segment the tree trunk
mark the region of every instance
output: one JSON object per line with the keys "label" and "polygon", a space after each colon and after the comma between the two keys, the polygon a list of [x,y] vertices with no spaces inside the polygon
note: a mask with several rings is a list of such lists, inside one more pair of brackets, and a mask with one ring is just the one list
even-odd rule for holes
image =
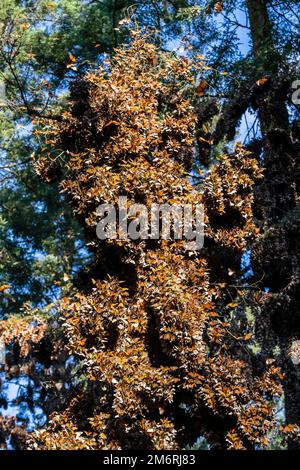
{"label": "tree trunk", "polygon": [[[270,80],[255,97],[264,145],[264,157],[265,176],[256,193],[256,201],[257,215],[263,227],[263,235],[253,250],[253,266],[257,273],[264,278],[264,285],[270,289],[269,301],[265,308],[271,310],[273,330],[279,339],[282,352],[282,364],[285,374],[284,390],[285,394],[285,412],[287,424],[300,424],[300,367],[291,358],[291,345],[300,338],[299,300],[299,242],[297,234],[299,227],[299,215],[296,208],[297,203],[295,167],[299,151],[291,138],[291,132],[286,102],[289,85],[288,79],[280,77],[280,59],[275,49],[271,24],[269,19],[266,0],[246,0],[253,45],[253,53],[258,66],[258,75],[256,79],[266,77]],[[300,448],[300,444],[290,441],[289,448]]]}

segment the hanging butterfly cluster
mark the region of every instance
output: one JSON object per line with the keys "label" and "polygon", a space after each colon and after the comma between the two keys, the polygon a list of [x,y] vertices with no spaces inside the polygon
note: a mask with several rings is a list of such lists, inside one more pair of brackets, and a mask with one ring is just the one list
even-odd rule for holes
{"label": "hanging butterfly cluster", "polygon": [[[79,219],[85,227],[87,240],[94,253],[94,262],[83,288],[64,297],[60,306],[60,321],[68,353],[80,367],[81,372],[68,393],[67,406],[51,415],[48,425],[31,436],[30,447],[41,449],[179,449],[191,444],[204,435],[213,448],[241,449],[267,446],[268,434],[274,427],[274,399],[281,395],[280,372],[272,363],[256,369],[248,341],[250,336],[232,334],[232,324],[225,317],[223,285],[211,282],[209,247],[220,250],[227,249],[239,254],[257,233],[252,214],[252,187],[262,174],[257,161],[239,145],[232,154],[226,154],[210,169],[201,191],[196,191],[188,177],[194,161],[197,120],[194,104],[195,100],[193,70],[188,60],[163,53],[140,35],[136,35],[129,47],[118,49],[112,61],[97,71],[89,73],[73,86],[71,109],[63,115],[61,122],[42,121],[42,132],[47,135],[47,144],[55,150],[36,159],[35,169],[46,181],[60,175],[60,189],[68,196]],[[97,206],[103,203],[117,204],[120,195],[126,196],[129,204],[139,202],[150,208],[152,203],[189,204],[203,204],[205,208],[205,229],[207,246],[203,252],[188,251],[183,240],[99,240],[95,234],[98,221]]]}

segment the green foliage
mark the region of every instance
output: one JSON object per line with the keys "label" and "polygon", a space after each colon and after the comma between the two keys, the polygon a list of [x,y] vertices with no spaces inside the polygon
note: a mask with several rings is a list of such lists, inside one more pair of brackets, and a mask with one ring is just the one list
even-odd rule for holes
{"label": "green foliage", "polygon": [[[34,305],[46,304],[59,294],[64,275],[72,276],[84,262],[85,254],[81,249],[83,235],[70,210],[55,186],[48,186],[38,180],[31,167],[31,154],[38,151],[43,143],[31,135],[31,114],[54,111],[63,107],[62,98],[69,80],[99,60],[99,54],[110,49],[119,36],[114,28],[126,4],[122,3],[112,22],[113,1],[88,3],[79,0],[23,2],[9,0],[1,3],[0,16],[1,45],[0,50],[0,77],[6,86],[7,105],[0,108],[0,176],[2,187],[0,191],[1,236],[0,249],[1,282],[11,285],[10,291],[5,291],[0,300],[0,315],[6,315],[17,310],[28,300]],[[76,65],[69,60],[74,54]]]}
{"label": "green foliage", "polygon": [[[203,62],[205,85],[203,95],[199,94],[199,116],[207,114],[207,109],[217,108],[206,122],[199,121],[200,162],[194,162],[193,175],[198,174],[201,188],[202,176],[213,161],[218,161],[225,145],[238,133],[240,120],[247,110],[255,117],[263,105],[252,90],[256,82],[267,76],[273,76],[273,84],[282,76],[290,82],[299,74],[298,50],[300,45],[299,24],[299,1],[261,2],[242,0],[228,0],[221,2],[211,0],[159,2],[144,1],[137,3],[107,0],[24,0],[3,0],[0,7],[0,81],[5,83],[7,101],[6,106],[0,105],[0,233],[0,286],[11,286],[0,291],[0,316],[7,316],[18,311],[24,316],[50,303],[63,291],[68,291],[74,276],[81,269],[89,255],[83,247],[84,234],[74,218],[64,197],[60,195],[57,185],[48,186],[38,179],[31,167],[32,156],[46,151],[48,146],[42,137],[32,135],[32,117],[50,114],[54,120],[68,109],[68,89],[70,82],[101,63],[106,54],[113,54],[115,46],[128,40],[127,31],[118,23],[121,19],[130,18],[141,26],[156,28],[155,39],[164,46]],[[243,322],[252,337],[248,345],[253,355],[267,354],[278,359],[282,351],[277,342],[263,343],[257,334],[257,328],[265,328],[267,339],[273,334],[266,319],[273,307],[254,298],[254,306],[230,310],[230,323],[237,327]],[[283,264],[292,272],[296,249],[292,241],[294,255],[286,254],[284,259],[279,241],[284,239],[280,231],[280,236],[258,257],[266,256],[269,278],[277,277],[277,266]],[[250,28],[247,12],[250,4],[266,5],[269,21],[269,36]],[[296,226],[299,215],[295,208],[281,218],[279,227],[286,237],[285,226]],[[275,246],[279,246],[274,265],[268,266],[268,256]],[[276,432],[272,438],[272,448],[283,447],[282,439]],[[286,316],[295,310],[295,304],[289,305],[285,298],[280,303],[287,309]],[[259,159],[264,141],[251,148]],[[288,108],[294,119],[299,118],[297,108]],[[277,191],[269,177],[272,195]],[[272,158],[275,146],[268,143]],[[240,282],[239,273],[235,278],[232,282]],[[283,146],[279,151],[284,154],[287,146]],[[265,94],[265,104],[271,95]],[[284,100],[291,106],[288,95]],[[291,331],[295,322],[289,321]],[[261,297],[268,300],[268,296],[260,293]],[[299,137],[293,135],[293,144]],[[54,152],[60,154],[59,145]],[[259,131],[254,137],[261,138]],[[264,288],[261,282],[257,289]],[[289,361],[286,355],[284,365]],[[78,380],[84,382],[84,375]],[[201,441],[200,447],[207,445]]]}

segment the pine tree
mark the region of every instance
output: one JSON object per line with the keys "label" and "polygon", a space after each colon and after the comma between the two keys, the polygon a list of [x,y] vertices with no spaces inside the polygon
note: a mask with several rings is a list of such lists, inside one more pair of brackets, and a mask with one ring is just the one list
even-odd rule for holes
{"label": "pine tree", "polygon": [[43,307],[58,297],[61,289],[83,265],[88,254],[82,248],[82,233],[56,186],[42,185],[32,170],[31,156],[45,144],[32,135],[32,117],[44,113],[54,114],[60,112],[64,104],[61,95],[66,94],[69,81],[97,62],[101,54],[110,50],[122,36],[115,29],[126,4],[121,1],[113,16],[113,2],[103,2],[100,8],[97,2],[91,2],[88,7],[82,0],[24,2],[5,0],[0,6],[0,25],[1,37],[0,60],[1,83],[5,85],[5,98],[0,109],[1,157],[0,175],[1,179],[0,205],[1,211],[1,243],[0,247],[1,285],[11,286],[1,294],[0,316],[5,316],[22,311],[25,315],[29,307]]}
{"label": "pine tree", "polygon": [[[293,83],[299,76],[299,63],[296,52],[299,48],[299,1],[289,1],[278,3],[273,1],[251,0],[235,2],[229,0],[222,2],[199,2],[195,18],[189,17],[191,31],[190,42],[199,54],[199,47],[205,50],[207,68],[206,85],[211,87],[207,93],[216,97],[204,99],[202,104],[203,126],[200,130],[202,161],[207,167],[215,156],[214,148],[220,142],[234,139],[239,129],[241,120],[252,114],[252,121],[245,140],[248,148],[262,161],[264,177],[255,189],[255,221],[261,229],[261,237],[247,247],[251,253],[253,274],[248,283],[258,286],[261,290],[259,303],[257,293],[253,299],[253,307],[256,312],[256,338],[266,357],[278,348],[281,352],[281,362],[285,377],[285,411],[287,424],[300,424],[299,374],[295,357],[299,337],[299,243],[297,235],[299,231],[299,191],[298,176],[299,146],[299,105],[292,100]],[[217,16],[222,18],[223,25],[221,32],[214,27]],[[220,95],[224,97],[221,113],[217,105]],[[213,116],[207,121],[206,109],[212,109]],[[249,45],[245,48],[245,30],[250,40]],[[239,46],[243,34],[243,51]],[[300,445],[290,442],[291,449]],[[225,71],[225,80],[219,79]]]}
{"label": "pine tree", "polygon": [[268,433],[275,427],[273,399],[281,395],[280,370],[273,364],[258,368],[248,343],[252,335],[243,325],[232,327],[232,323],[226,319],[226,290],[223,283],[210,283],[210,259],[195,251],[187,251],[182,240],[98,240],[96,235],[97,207],[100,203],[117,203],[119,196],[127,196],[129,203],[138,202],[149,208],[153,202],[185,204],[204,203],[207,240],[212,258],[223,255],[227,270],[257,231],[252,217],[253,185],[262,175],[256,160],[238,144],[233,154],[226,154],[211,169],[201,191],[195,191],[187,178],[192,166],[196,133],[197,117],[193,103],[197,99],[192,67],[187,60],[163,53],[136,33],[131,47],[118,50],[111,65],[109,75],[102,69],[88,75],[72,87],[72,109],[57,123],[43,123],[44,130],[50,137],[53,147],[63,149],[64,155],[55,162],[55,172],[50,154],[37,158],[35,166],[38,173],[45,178],[63,175],[60,184],[61,190],[67,193],[80,220],[84,223],[87,240],[95,252],[94,266],[83,289],[63,298],[59,313],[67,341],[65,346],[73,358],[78,361],[84,378],[72,386],[65,409],[52,415],[46,429],[38,432],[31,438],[31,445],[40,449],[122,449],[131,448],[154,449],[177,449],[191,444],[204,435],[213,447],[239,449],[268,445]]}
{"label": "pine tree", "polygon": [[[209,380],[193,385],[189,395],[181,386],[184,375],[170,374],[179,380],[173,387],[175,399],[158,411],[160,417],[167,420],[161,434],[151,424],[160,422],[148,402],[150,396],[159,401],[159,393],[152,389],[142,402],[144,407],[135,420],[137,428],[129,427],[130,439],[144,446],[164,447],[190,444],[203,434],[213,446],[234,448],[267,445],[266,435],[269,430],[278,428],[260,398],[266,382],[276,395],[281,393],[268,374],[283,378],[287,427],[282,431],[289,431],[289,445],[297,448],[299,412],[297,357],[299,296],[298,189],[296,165],[299,153],[298,108],[291,101],[291,84],[297,76],[297,54],[299,39],[297,27],[297,2],[233,1],[180,2],[155,4],[155,15],[146,3],[138,11],[150,13],[146,21],[149,25],[162,26],[160,37],[176,41],[185,32],[186,55],[193,54],[201,73],[195,85],[196,100],[190,94],[190,83],[182,93],[181,85],[190,73],[189,68],[181,83],[174,77],[174,98],[159,101],[159,118],[166,119],[165,112],[182,124],[188,118],[195,122],[186,133],[193,142],[192,151],[176,142],[182,129],[176,129],[166,160],[183,165],[181,173],[164,171],[163,179],[179,177],[184,180],[185,198],[195,192],[186,181],[188,171],[202,194],[194,196],[205,203],[207,218],[207,238],[201,257],[204,263],[199,273],[195,267],[197,256],[189,258],[175,241],[161,246],[104,244],[95,240],[95,217],[92,211],[103,197],[122,195],[121,177],[113,175],[112,184],[98,187],[92,176],[88,179],[81,158],[88,149],[98,155],[98,143],[111,155],[124,144],[117,139],[123,128],[125,141],[134,132],[119,123],[117,102],[112,105],[117,114],[110,119],[96,112],[97,103],[107,106],[97,94],[98,75],[93,73],[75,86],[72,95],[75,102],[72,112],[61,118],[65,104],[57,106],[48,125],[54,132],[44,150],[44,158],[39,158],[40,150],[36,146],[36,170],[48,181],[58,178],[62,190],[70,199],[93,252],[94,264],[81,274],[74,299],[68,283],[64,288],[67,295],[59,313],[67,322],[59,328],[35,312],[26,310],[28,320],[16,324],[15,318],[2,324],[2,334],[7,344],[19,344],[22,354],[14,354],[12,364],[21,363],[38,382],[44,380],[43,373],[37,374],[34,365],[37,360],[48,365],[52,353],[56,372],[49,382],[47,405],[49,412],[63,405],[53,390],[66,382],[73,394],[61,393],[66,413],[58,414],[34,444],[42,448],[65,447],[61,429],[69,434],[69,446],[98,447],[129,446],[118,425],[131,419],[126,413],[116,420],[112,405],[120,405],[118,383],[110,383],[107,393],[95,384],[101,358],[102,370],[108,371],[104,343],[114,356],[124,324],[111,327],[110,316],[94,333],[84,314],[88,310],[93,315],[104,291],[113,297],[113,289],[117,290],[131,313],[131,298],[142,298],[139,276],[144,274],[140,259],[151,251],[159,267],[164,255],[176,272],[170,279],[178,288],[179,302],[185,302],[185,285],[178,277],[177,272],[196,272],[206,285],[205,294],[209,299],[202,326],[206,354],[213,354],[217,343],[221,349],[219,360],[245,361],[248,377],[255,377],[245,392],[259,403],[250,425],[239,407],[239,416],[246,420],[246,429],[237,416],[232,420],[228,420],[230,406],[220,397],[235,395],[235,383],[230,383],[225,392],[227,376],[221,378],[216,371],[217,390]],[[95,48],[75,34],[81,27],[77,22],[74,31],[62,42],[61,60],[56,52],[51,60],[48,38],[44,43],[38,34],[35,53],[50,68],[55,86],[68,73],[75,77],[86,70],[85,55],[97,62],[99,50],[111,52],[123,34],[113,27],[105,48],[97,37]],[[173,354],[172,333],[178,336],[178,326],[172,331],[161,330],[160,317],[151,304],[146,331],[137,333],[149,372],[158,365],[169,378],[169,366],[181,371],[180,356]],[[19,240],[8,238],[5,243],[20,263],[10,272],[11,258],[7,257],[2,264],[10,277],[3,278],[2,293],[7,311],[11,311],[8,284],[21,285],[33,276],[32,271],[25,278],[19,269],[29,264]],[[247,150],[240,147],[223,155],[224,143],[234,141],[241,119],[250,112],[259,120],[259,131],[253,133],[254,123],[245,139]],[[55,183],[46,190],[37,180],[28,164],[26,179],[18,174],[19,188],[24,192],[23,180],[34,181],[39,194],[53,194],[52,201],[61,200]],[[37,246],[50,245],[56,256],[55,236],[45,240],[38,231],[39,223],[29,225],[25,216],[21,222],[21,233],[36,233]],[[66,356],[74,351],[73,341],[83,349],[76,361],[77,380],[72,379],[65,367]],[[62,264],[42,267],[42,275],[50,289],[60,276]],[[11,201],[1,222],[1,230],[19,226],[9,208],[17,204],[6,189],[5,198]],[[253,35],[250,49],[242,52],[238,47],[240,27]],[[175,115],[177,93],[192,109],[180,120]],[[143,159],[140,166],[121,168],[138,186],[137,175],[146,168]],[[241,266],[242,253],[250,253],[252,274],[245,279]],[[145,441],[146,427],[140,433],[141,413],[147,414],[153,430],[149,440]],[[40,114],[41,95],[35,94],[29,105],[32,117]],[[89,170],[103,177],[106,162],[97,163],[92,159]],[[256,435],[251,427],[265,412],[269,416]],[[140,150],[151,144],[136,132],[134,143]],[[46,291],[45,285],[36,289],[31,283],[29,297],[37,290],[37,302]],[[35,321],[43,338],[37,335],[33,354],[31,338]],[[15,154],[29,155],[21,143],[16,144]],[[92,2],[93,19],[99,19],[98,2]],[[69,252],[72,259],[74,239],[82,238],[76,227]],[[3,423],[4,435],[12,432],[12,421]],[[105,21],[115,26],[117,21],[111,10]],[[169,295],[158,282],[157,288],[162,300]],[[73,440],[77,428],[83,433],[81,444]],[[174,144],[183,159],[178,162],[172,153]],[[285,373],[285,379],[275,367],[278,358]],[[105,351],[100,357],[91,355],[94,347]],[[61,353],[56,356],[52,346],[56,340]],[[104,419],[102,414],[104,403],[111,410]],[[135,196],[145,200],[145,186]],[[189,280],[190,296],[194,299],[194,284]],[[17,428],[16,433],[24,444],[24,432]],[[120,159],[129,152],[132,144],[130,140]],[[237,8],[243,10],[243,20],[236,16]],[[120,312],[114,303],[121,318],[131,318],[129,314]],[[169,60],[158,53],[160,65]],[[151,290],[142,297],[151,303]],[[11,132],[6,115],[3,128]],[[94,122],[88,138],[87,122]],[[67,346],[64,341],[66,326],[69,332]],[[160,84],[160,77],[154,72],[152,79]],[[104,74],[102,87],[111,80]],[[57,150],[63,143],[64,152],[59,156]],[[208,168],[212,175],[204,179],[201,169],[205,175]],[[96,35],[103,28],[95,28],[90,35]],[[61,246],[61,253],[69,250],[68,246]],[[185,412],[179,409],[185,398]],[[256,391],[254,383],[259,383],[260,393]],[[140,97],[137,78],[136,96]],[[126,382],[123,373],[120,388]],[[36,135],[43,143],[43,133]],[[183,419],[188,429],[181,428]],[[16,295],[24,302],[19,290]],[[230,361],[223,370],[229,371]],[[154,177],[162,178],[157,170]],[[52,211],[46,216],[52,220]]]}

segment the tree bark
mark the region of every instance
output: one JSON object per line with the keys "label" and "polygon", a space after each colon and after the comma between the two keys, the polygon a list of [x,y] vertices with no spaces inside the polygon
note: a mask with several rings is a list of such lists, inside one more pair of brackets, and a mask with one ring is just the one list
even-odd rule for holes
{"label": "tree bark", "polygon": [[[300,424],[300,366],[292,361],[290,351],[291,345],[300,338],[299,297],[299,241],[297,235],[299,228],[299,214],[297,210],[296,160],[299,156],[299,149],[291,137],[291,131],[286,103],[289,86],[289,80],[280,76],[280,58],[276,52],[266,0],[246,0],[253,45],[253,54],[258,66],[258,79],[266,77],[270,80],[255,99],[264,145],[264,158],[265,176],[256,193],[256,206],[257,216],[263,228],[263,235],[253,249],[253,267],[264,279],[265,286],[270,288],[269,300],[266,309],[271,309],[273,333],[278,337],[282,352],[282,364],[285,374],[284,388],[285,398],[285,414],[287,424]],[[300,449],[300,443],[289,441],[289,448]]]}

